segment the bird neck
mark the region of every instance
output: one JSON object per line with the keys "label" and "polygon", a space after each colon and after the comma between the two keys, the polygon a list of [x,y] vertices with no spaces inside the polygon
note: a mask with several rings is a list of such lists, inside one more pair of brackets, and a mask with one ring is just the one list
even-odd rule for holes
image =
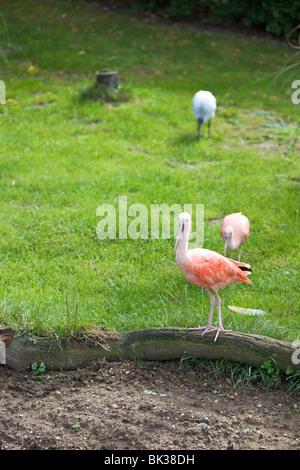
{"label": "bird neck", "polygon": [[231,226],[230,228],[231,230],[231,234],[229,238],[228,239],[228,246],[230,246],[234,244],[235,236],[234,238],[235,233],[234,235],[234,230]]}
{"label": "bird neck", "polygon": [[189,233],[185,231],[181,234],[181,238],[179,239],[177,251],[176,255],[176,259],[178,263],[182,263],[187,257],[187,253],[189,237]]}

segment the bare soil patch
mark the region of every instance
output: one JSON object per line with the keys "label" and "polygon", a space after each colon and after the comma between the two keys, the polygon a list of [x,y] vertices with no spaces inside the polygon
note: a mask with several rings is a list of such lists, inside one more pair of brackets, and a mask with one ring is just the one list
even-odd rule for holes
{"label": "bare soil patch", "polygon": [[146,363],[97,361],[74,371],[60,372],[35,378],[31,372],[16,372],[3,365],[0,369],[0,449],[17,450],[62,449],[137,450],[274,449],[296,450],[300,448],[299,417],[299,396],[289,395],[285,389],[263,390],[252,385],[236,389],[227,376],[211,379],[202,369],[191,364],[180,367],[179,362],[152,362]]}

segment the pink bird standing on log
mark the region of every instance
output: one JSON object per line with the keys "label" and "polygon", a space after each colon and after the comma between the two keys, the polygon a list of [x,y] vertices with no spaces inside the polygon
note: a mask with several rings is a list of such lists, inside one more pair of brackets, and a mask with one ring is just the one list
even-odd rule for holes
{"label": "pink bird standing on log", "polygon": [[[179,267],[188,281],[197,286],[201,286],[208,292],[211,302],[208,322],[206,327],[190,328],[193,330],[204,330],[202,334],[212,331],[216,331],[215,343],[221,331],[231,331],[223,329],[221,314],[221,299],[217,291],[231,283],[237,283],[242,282],[252,284],[252,281],[247,278],[251,271],[250,265],[232,260],[223,256],[216,252],[205,249],[196,248],[188,250],[188,243],[191,226],[191,219],[189,213],[181,213],[179,216],[179,228],[174,250],[174,254],[177,248],[176,260]],[[215,302],[217,303],[218,313],[218,319],[219,327],[212,327],[212,320]],[[217,298],[215,299],[211,291],[215,292]]]}
{"label": "pink bird standing on log", "polygon": [[237,213],[233,213],[229,215],[225,216],[222,222],[220,232],[222,237],[225,242],[224,251],[224,255],[225,257],[227,248],[229,249],[231,254],[231,259],[233,255],[233,251],[239,248],[238,257],[238,261],[240,261],[241,255],[241,247],[249,237],[250,229],[250,224],[248,218],[242,214],[242,212]]}

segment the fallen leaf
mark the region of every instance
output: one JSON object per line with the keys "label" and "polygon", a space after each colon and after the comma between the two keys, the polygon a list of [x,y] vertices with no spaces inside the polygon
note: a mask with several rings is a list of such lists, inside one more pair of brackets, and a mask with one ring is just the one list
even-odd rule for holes
{"label": "fallen leaf", "polygon": [[265,315],[267,312],[258,309],[242,308],[243,307],[232,306],[228,305],[228,308],[233,311],[241,314],[252,315]]}
{"label": "fallen leaf", "polygon": [[28,69],[27,67],[27,72],[31,75],[35,75],[39,72],[38,71],[37,67],[33,66],[34,65],[29,65]]}

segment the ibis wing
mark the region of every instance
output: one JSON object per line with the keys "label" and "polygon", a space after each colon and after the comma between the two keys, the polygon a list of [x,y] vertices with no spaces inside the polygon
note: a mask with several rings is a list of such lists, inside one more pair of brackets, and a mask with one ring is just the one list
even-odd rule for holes
{"label": "ibis wing", "polygon": [[214,289],[222,288],[231,283],[244,282],[248,283],[252,283],[247,277],[248,271],[247,273],[240,269],[236,264],[231,262],[231,260],[224,258],[218,258],[214,259],[210,259],[209,261],[195,262],[192,267],[192,273],[194,277],[198,279],[198,284],[204,287],[210,287]]}
{"label": "ibis wing", "polygon": [[232,271],[231,267],[229,263],[225,263],[218,259],[212,259],[208,261],[199,262],[195,263],[192,268],[193,274],[197,276],[202,279],[205,283],[213,285],[213,284],[217,284],[221,282],[225,282],[227,284],[226,280],[232,275]]}

